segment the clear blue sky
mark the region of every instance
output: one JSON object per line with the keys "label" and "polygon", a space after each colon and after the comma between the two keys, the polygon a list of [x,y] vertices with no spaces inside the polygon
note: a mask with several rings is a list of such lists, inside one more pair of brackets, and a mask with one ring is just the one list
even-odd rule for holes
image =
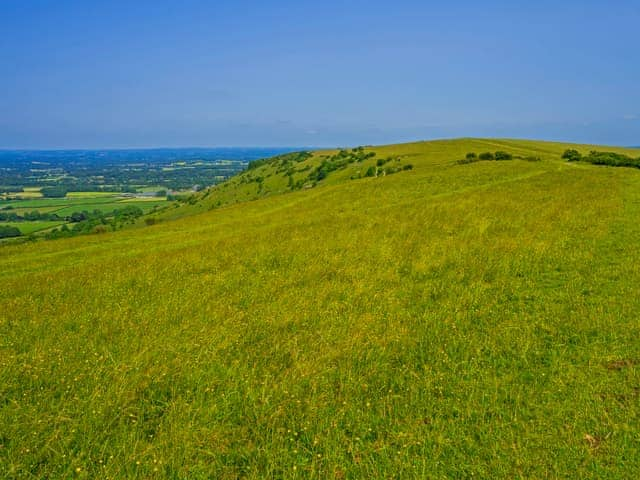
{"label": "clear blue sky", "polygon": [[78,148],[166,146],[353,145],[458,136],[511,136],[640,146],[640,1],[438,1],[222,1],[74,1],[0,0],[0,148]]}

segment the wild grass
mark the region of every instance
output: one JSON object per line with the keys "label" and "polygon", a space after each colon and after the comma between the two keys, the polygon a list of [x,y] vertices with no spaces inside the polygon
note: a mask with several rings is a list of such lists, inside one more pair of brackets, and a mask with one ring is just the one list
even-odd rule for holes
{"label": "wild grass", "polygon": [[[462,140],[374,148],[378,156],[401,155],[416,166],[413,170],[383,177],[352,180],[337,178],[313,188],[225,207],[146,228],[0,248],[0,477],[16,478],[636,478],[640,472],[640,322],[640,267],[640,171],[569,164],[558,158],[567,145],[529,142]],[[472,151],[504,150],[517,155],[542,157],[541,162],[514,161],[456,164],[456,160]]]}

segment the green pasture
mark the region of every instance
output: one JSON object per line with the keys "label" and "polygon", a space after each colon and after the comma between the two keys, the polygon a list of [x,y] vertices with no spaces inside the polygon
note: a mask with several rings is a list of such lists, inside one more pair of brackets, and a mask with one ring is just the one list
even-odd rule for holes
{"label": "green pasture", "polygon": [[86,198],[107,197],[114,197],[119,195],[119,192],[110,192],[103,191],[99,192],[68,192],[66,196],[68,198]]}
{"label": "green pasture", "polygon": [[23,235],[30,235],[30,234],[50,229],[61,225],[67,222],[64,221],[22,221],[18,222],[0,222],[0,225],[7,225],[19,228]]}

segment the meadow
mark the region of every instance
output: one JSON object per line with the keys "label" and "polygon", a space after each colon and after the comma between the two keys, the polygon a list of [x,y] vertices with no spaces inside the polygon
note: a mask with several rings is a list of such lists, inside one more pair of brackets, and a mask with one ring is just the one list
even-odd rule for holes
{"label": "meadow", "polygon": [[[529,141],[464,139],[364,148],[376,156],[335,171],[309,188],[291,189],[277,164],[267,162],[201,194],[195,201],[160,213],[154,226],[0,248],[0,478],[231,478],[637,478],[640,474],[640,242],[640,170],[600,166],[560,159],[567,147],[587,152],[593,147]],[[389,175],[357,177],[388,155],[414,168]],[[523,159],[458,164],[467,152],[506,151]],[[295,166],[301,179],[332,154],[319,151]]]}

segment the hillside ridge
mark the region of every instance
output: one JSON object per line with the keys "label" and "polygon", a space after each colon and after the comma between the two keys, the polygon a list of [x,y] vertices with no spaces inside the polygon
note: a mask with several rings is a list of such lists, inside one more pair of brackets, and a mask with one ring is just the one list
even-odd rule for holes
{"label": "hillside ridge", "polygon": [[[518,157],[538,157],[542,160],[558,160],[566,149],[576,149],[585,154],[594,149],[640,156],[640,151],[622,147],[547,141],[500,138],[468,138],[429,140],[396,144],[294,152],[253,162],[255,166],[238,174],[224,182],[209,188],[187,200],[188,204],[175,209],[170,209],[157,216],[158,220],[172,219],[248,201],[252,201],[272,195],[342,183],[346,181],[367,178],[367,172],[381,160],[390,160],[392,167],[431,168],[457,162],[472,150],[478,153],[504,150]],[[359,161],[349,161],[338,171],[331,171],[318,180],[317,173],[323,162],[343,152],[351,154],[355,151],[370,156]],[[383,167],[380,173],[371,176],[385,176]],[[309,178],[310,173],[315,174],[317,178]],[[380,167],[388,166],[389,161]]]}

